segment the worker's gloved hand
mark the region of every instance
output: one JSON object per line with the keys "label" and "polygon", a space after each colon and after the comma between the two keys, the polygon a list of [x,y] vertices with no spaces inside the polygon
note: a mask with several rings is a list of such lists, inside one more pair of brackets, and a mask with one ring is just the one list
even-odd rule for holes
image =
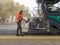
{"label": "worker's gloved hand", "polygon": [[30,22],[29,21],[29,19],[27,19],[26,23]]}

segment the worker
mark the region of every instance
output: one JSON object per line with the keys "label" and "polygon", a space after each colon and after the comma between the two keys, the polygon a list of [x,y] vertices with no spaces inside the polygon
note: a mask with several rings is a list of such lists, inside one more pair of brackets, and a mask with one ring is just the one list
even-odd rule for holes
{"label": "worker", "polygon": [[[19,10],[21,11],[17,13],[16,16],[17,28],[17,34],[15,35],[20,36],[18,35],[24,36],[24,33],[23,35],[21,24],[22,20],[26,21],[23,19],[22,13],[24,12],[21,10]],[[19,33],[20,31],[20,35]]]}

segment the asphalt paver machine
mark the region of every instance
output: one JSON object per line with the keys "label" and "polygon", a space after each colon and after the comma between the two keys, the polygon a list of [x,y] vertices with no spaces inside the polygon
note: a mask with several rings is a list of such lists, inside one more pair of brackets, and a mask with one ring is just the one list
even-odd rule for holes
{"label": "asphalt paver machine", "polygon": [[29,24],[29,31],[27,31],[31,34],[32,33],[36,33],[34,34],[39,33],[51,32],[53,34],[58,34],[56,33],[60,32],[60,0],[36,0],[38,6],[37,10],[37,14],[35,14],[39,16],[37,17],[32,17],[34,18],[30,19]]}

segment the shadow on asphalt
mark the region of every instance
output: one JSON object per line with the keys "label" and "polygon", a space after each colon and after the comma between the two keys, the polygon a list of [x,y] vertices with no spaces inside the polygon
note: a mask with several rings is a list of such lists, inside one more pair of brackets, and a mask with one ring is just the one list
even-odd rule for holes
{"label": "shadow on asphalt", "polygon": [[[30,33],[24,32],[24,35],[28,35],[35,36],[39,36],[40,35],[41,36],[46,35],[44,36],[55,35],[60,35],[60,33],[56,34],[46,33],[47,32],[43,33]],[[0,30],[0,35],[16,35],[16,30]]]}
{"label": "shadow on asphalt", "polygon": [[46,33],[35,33],[27,34],[29,33],[24,33],[24,35],[28,35],[37,36],[56,36],[54,35],[59,36],[60,34],[60,33],[56,34]]}

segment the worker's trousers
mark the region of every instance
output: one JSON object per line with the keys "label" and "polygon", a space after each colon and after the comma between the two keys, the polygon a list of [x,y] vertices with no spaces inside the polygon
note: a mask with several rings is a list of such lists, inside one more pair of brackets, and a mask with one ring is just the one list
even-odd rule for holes
{"label": "worker's trousers", "polygon": [[21,22],[17,22],[17,35],[19,35],[19,32],[22,36],[22,31]]}

